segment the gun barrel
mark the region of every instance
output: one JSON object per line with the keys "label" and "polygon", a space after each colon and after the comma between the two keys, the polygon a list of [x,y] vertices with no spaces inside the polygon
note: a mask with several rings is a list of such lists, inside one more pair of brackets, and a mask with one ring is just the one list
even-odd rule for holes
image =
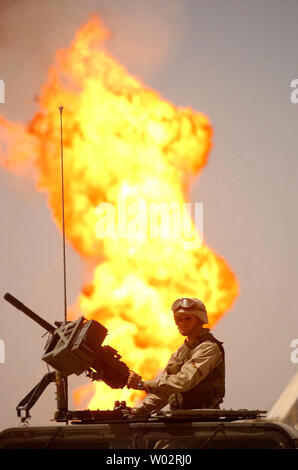
{"label": "gun barrel", "polygon": [[55,327],[42,318],[27,307],[17,299],[15,297],[8,293],[4,294],[4,299],[10,303],[16,308],[20,310],[28,316],[42,327],[48,331],[48,332],[53,333],[56,329]]}

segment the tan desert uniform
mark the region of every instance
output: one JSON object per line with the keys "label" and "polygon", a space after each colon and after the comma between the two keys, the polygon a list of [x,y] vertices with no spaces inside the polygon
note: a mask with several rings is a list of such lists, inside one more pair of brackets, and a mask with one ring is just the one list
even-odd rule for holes
{"label": "tan desert uniform", "polygon": [[[220,382],[220,391],[219,395],[224,395],[224,352],[220,342],[215,339],[209,331],[206,327],[197,338],[197,342],[190,346],[186,339],[182,346],[172,355],[165,369],[160,377],[143,383],[148,394],[137,409],[137,414],[142,415],[148,415],[151,411],[163,408],[166,404],[170,403],[172,409],[183,408],[196,408],[213,407],[212,401],[208,400],[208,406],[203,406],[200,397],[200,383],[207,382],[206,378],[213,373],[215,383],[211,380],[204,392],[208,392],[208,398],[212,394],[213,386]],[[189,406],[183,406],[183,396],[187,396],[188,391],[193,394],[191,401],[188,401]],[[223,397],[217,397],[214,401],[214,407],[218,407]]]}

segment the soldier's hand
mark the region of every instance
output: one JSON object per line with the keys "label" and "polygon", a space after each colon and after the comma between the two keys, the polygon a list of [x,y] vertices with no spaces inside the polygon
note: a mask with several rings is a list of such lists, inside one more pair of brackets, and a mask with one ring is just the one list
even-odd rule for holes
{"label": "soldier's hand", "polygon": [[140,382],[142,382],[142,377],[134,372],[132,370],[129,375],[128,381],[126,386],[127,386],[128,390],[130,388],[138,390]]}

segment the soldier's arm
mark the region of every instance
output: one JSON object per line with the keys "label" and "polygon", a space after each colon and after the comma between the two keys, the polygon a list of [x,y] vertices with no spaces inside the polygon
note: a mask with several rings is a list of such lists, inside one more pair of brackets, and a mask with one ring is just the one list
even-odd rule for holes
{"label": "soldier's arm", "polygon": [[176,359],[177,351],[170,358],[166,367],[159,378],[154,379],[149,381],[143,381],[144,388],[149,394],[147,395],[139,406],[132,409],[132,414],[139,417],[145,417],[149,416],[152,411],[156,411],[162,409],[168,402],[167,397],[161,397],[155,394],[149,392],[149,389],[156,389],[158,382],[167,376],[167,367],[171,366],[176,363]]}
{"label": "soldier's arm", "polygon": [[170,367],[176,363],[177,359],[176,360],[177,354],[177,350],[170,358],[165,368],[160,376],[152,380],[143,381],[145,391],[148,393],[150,393],[150,391],[156,389],[157,386],[160,380],[161,380],[168,375],[167,370],[168,367]]}
{"label": "soldier's arm", "polygon": [[199,383],[222,361],[222,357],[220,349],[217,344],[207,341],[197,347],[189,360],[184,363],[178,373],[164,376],[157,380],[155,384],[149,382],[145,382],[147,392],[158,395],[161,399],[166,400],[171,394],[182,393],[191,389]]}
{"label": "soldier's arm", "polygon": [[[172,355],[169,360],[167,365],[160,376],[157,378],[151,380],[145,381],[143,381],[141,376],[136,373],[132,371],[130,372],[127,385],[128,388],[139,389],[145,390],[148,394],[149,392],[149,388],[155,388],[159,380],[167,375],[167,368],[172,365],[175,364],[176,360],[176,356],[177,352],[173,354]],[[148,383],[148,388],[147,386]]]}
{"label": "soldier's arm", "polygon": [[167,398],[158,396],[159,395],[152,394],[148,394],[139,406],[134,408],[131,410],[133,415],[135,415],[139,417],[145,417],[149,416],[152,411],[156,411],[159,410],[165,406],[168,402]]}

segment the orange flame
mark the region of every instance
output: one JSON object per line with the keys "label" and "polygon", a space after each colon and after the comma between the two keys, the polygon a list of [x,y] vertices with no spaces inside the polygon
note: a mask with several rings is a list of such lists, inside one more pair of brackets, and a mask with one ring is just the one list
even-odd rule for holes
{"label": "orange flame", "polygon": [[[84,259],[94,260],[96,265],[91,283],[83,287],[77,303],[86,318],[93,318],[104,324],[109,330],[108,344],[116,348],[130,368],[142,375],[144,379],[153,378],[166,363],[171,353],[182,342],[170,315],[170,306],[176,298],[185,296],[198,297],[206,303],[211,327],[230,308],[238,292],[238,283],[226,262],[203,243],[200,248],[185,249],[186,236],[163,238],[144,236],[132,238],[116,236],[99,237],[96,229],[98,222],[98,204],[108,203],[116,208],[120,199],[130,204],[142,203],[144,207],[154,203],[185,204],[191,180],[205,164],[211,145],[212,130],[207,117],[188,108],[179,108],[164,100],[133,77],[103,49],[102,42],[110,35],[95,16],[77,32],[75,39],[68,49],[57,52],[55,65],[50,69],[47,83],[43,86],[39,100],[40,110],[27,126],[0,118],[0,162],[11,171],[34,170],[38,188],[48,193],[48,203],[57,224],[61,230],[60,153],[58,106],[64,105],[64,153],[66,237]],[[110,407],[115,400],[125,400],[132,405],[143,393],[129,390],[111,390],[101,382],[78,389],[74,394],[77,404],[93,393],[89,408]],[[138,215],[130,213],[127,220],[135,228],[138,224]],[[115,220],[119,223],[119,216],[115,212]],[[75,315],[70,308],[70,317]]]}

